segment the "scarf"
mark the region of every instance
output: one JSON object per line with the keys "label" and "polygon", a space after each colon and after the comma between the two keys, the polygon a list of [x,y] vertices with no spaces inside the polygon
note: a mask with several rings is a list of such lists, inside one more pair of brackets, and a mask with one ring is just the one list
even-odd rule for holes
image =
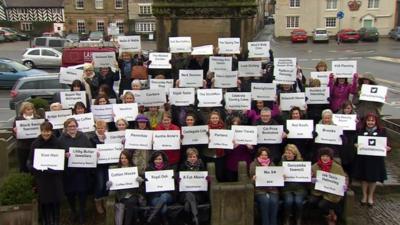
{"label": "scarf", "polygon": [[101,135],[96,131],[95,130],[96,135],[101,143],[104,143],[106,136],[105,135]]}
{"label": "scarf", "polygon": [[270,163],[270,159],[269,158],[267,159],[262,159],[261,157],[257,157],[258,164],[259,162],[261,166],[268,166]]}
{"label": "scarf", "polygon": [[320,167],[322,171],[326,172],[330,172],[333,162],[333,160],[328,161],[327,163],[323,163],[321,159],[319,159],[317,163],[319,167]]}
{"label": "scarf", "polygon": [[154,164],[154,167],[158,170],[162,170],[164,167],[164,162],[163,162],[159,164]]}
{"label": "scarf", "polygon": [[[218,124],[212,124],[210,121],[208,124],[209,129],[223,129],[224,127],[224,123],[221,121],[219,121]],[[216,153],[217,158],[218,157],[221,157],[225,155],[224,153],[224,149],[215,149]]]}
{"label": "scarf", "polygon": [[193,171],[198,171],[200,170],[201,162],[199,158],[194,164],[193,162],[193,164],[188,161],[185,161],[185,165],[188,170]]}

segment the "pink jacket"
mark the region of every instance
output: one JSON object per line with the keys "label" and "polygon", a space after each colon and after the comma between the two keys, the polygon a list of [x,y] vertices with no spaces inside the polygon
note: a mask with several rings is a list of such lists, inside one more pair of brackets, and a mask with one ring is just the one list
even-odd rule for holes
{"label": "pink jacket", "polygon": [[330,106],[332,111],[335,112],[339,110],[344,102],[349,99],[349,95],[352,94],[356,94],[357,92],[358,78],[358,74],[354,74],[353,80],[351,85],[349,84],[345,84],[341,85],[339,84],[335,84],[335,79],[332,77],[330,77],[328,87],[329,85],[330,91]]}

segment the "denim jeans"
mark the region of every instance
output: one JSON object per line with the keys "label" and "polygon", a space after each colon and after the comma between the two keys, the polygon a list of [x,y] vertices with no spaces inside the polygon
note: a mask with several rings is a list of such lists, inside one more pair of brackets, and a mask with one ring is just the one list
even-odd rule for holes
{"label": "denim jeans", "polygon": [[160,211],[162,215],[165,215],[167,212],[167,205],[172,203],[173,199],[171,194],[166,192],[167,193],[163,193],[159,196],[152,199],[151,200],[151,206],[153,206],[153,207],[159,204],[163,203],[163,205]]}
{"label": "denim jeans", "polygon": [[257,201],[261,217],[261,224],[264,225],[277,225],[277,216],[279,204],[279,198],[278,194],[274,193],[265,193],[261,194],[256,194],[255,197],[256,201]]}
{"label": "denim jeans", "polygon": [[290,212],[292,214],[293,211],[291,210],[295,209],[297,211],[301,211],[303,208],[303,203],[305,198],[305,194],[304,193],[300,193],[289,192],[285,193],[284,194],[284,204],[285,210],[286,212]]}
{"label": "denim jeans", "polygon": [[108,180],[108,165],[98,165],[95,172],[96,174],[95,196],[95,199],[99,199],[108,196],[108,192],[106,188],[106,183]]}

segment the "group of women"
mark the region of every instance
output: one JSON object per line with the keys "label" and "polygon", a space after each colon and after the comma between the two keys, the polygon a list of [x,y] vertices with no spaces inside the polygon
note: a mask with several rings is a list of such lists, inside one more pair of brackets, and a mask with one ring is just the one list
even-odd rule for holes
{"label": "group of women", "polygon": [[[322,83],[317,79],[306,79],[299,66],[296,81],[293,85],[281,84],[277,86],[277,101],[253,101],[251,109],[242,111],[226,110],[222,107],[201,108],[196,105],[184,106],[176,106],[168,104],[150,107],[139,106],[139,114],[134,122],[120,118],[115,122],[95,121],[95,133],[83,133],[78,131],[79,125],[75,118],[66,119],[63,129],[57,130],[47,121],[40,126],[41,132],[39,138],[18,140],[18,156],[21,172],[31,172],[35,175],[41,209],[41,219],[43,224],[59,224],[60,204],[64,192],[71,210],[71,220],[81,224],[85,223],[85,205],[90,191],[94,189],[94,199],[97,213],[104,214],[105,208],[105,200],[113,183],[108,179],[108,169],[114,167],[138,167],[139,175],[137,181],[142,184],[145,171],[165,170],[170,169],[176,171],[204,171],[207,163],[215,163],[217,180],[223,182],[233,182],[238,180],[238,161],[247,162],[250,177],[254,182],[256,178],[255,167],[279,166],[286,161],[311,161],[313,178],[319,170],[345,176],[347,180],[356,179],[362,182],[362,193],[361,204],[373,207],[376,182],[383,182],[386,178],[384,157],[357,155],[356,146],[358,136],[385,136],[385,132],[380,123],[380,112],[382,104],[359,99],[362,84],[377,84],[371,74],[355,75],[350,83],[347,78],[336,78],[331,73],[328,86],[330,93],[329,104],[309,104],[304,111],[295,106],[289,111],[281,111],[279,104],[279,93],[304,92],[304,87],[319,87]],[[149,151],[145,150],[125,149],[121,152],[118,165],[101,164],[95,169],[65,167],[64,171],[47,170],[41,171],[32,167],[36,148],[65,149],[67,159],[70,147],[95,147],[105,141],[107,131],[123,131],[127,129],[156,130],[180,130],[182,126],[208,125],[208,129],[230,129],[232,125],[286,125],[286,119],[296,120],[311,119],[316,124],[334,125],[332,118],[334,113],[357,115],[357,130],[346,130],[342,137],[343,145],[316,144],[313,139],[291,139],[286,137],[289,131],[285,128],[282,144],[241,145],[234,143],[233,150],[219,149],[211,149],[206,145],[182,145],[180,150]],[[73,114],[80,114],[90,112],[90,101],[95,98],[94,105],[110,104],[110,99],[115,99],[119,103],[135,103],[135,95],[124,90],[140,90],[146,87],[148,77],[156,79],[174,78],[176,87],[179,87],[179,69],[200,69],[204,71],[204,88],[212,88],[214,84],[213,73],[208,70],[209,61],[207,56],[186,56],[182,54],[174,54],[171,62],[172,70],[149,69],[150,61],[140,54],[134,55],[123,51],[120,56],[116,69],[100,68],[94,73],[96,65],[88,64],[84,66],[83,79],[74,81],[71,86],[71,91],[86,91],[87,103],[77,102],[73,109]],[[285,225],[294,224],[302,224],[303,211],[304,206],[315,207],[323,212],[329,224],[336,224],[337,216],[340,211],[341,196],[315,190],[306,183],[285,182],[284,187],[255,187],[255,199],[257,203],[262,225],[276,225],[280,219]],[[189,224],[199,224],[197,205],[207,200],[207,194],[202,192],[190,192],[164,191],[147,193],[141,188],[115,191],[117,203],[116,208],[116,224],[140,224],[138,206],[149,205],[154,207],[146,219],[150,223],[157,221],[168,225],[167,206],[177,201],[183,204]],[[271,50],[269,63],[263,64],[262,77],[239,78],[237,88],[231,88],[223,91],[251,91],[251,83],[273,83],[273,55]],[[15,120],[27,120],[39,118],[32,103],[24,102],[20,109],[20,114]],[[51,111],[62,110],[58,94],[50,107]],[[316,66],[316,71],[328,71],[328,65],[321,60]],[[232,70],[237,70],[238,61],[242,60],[241,56],[233,55]],[[283,201],[283,217],[278,220],[279,198]],[[114,81],[120,80],[118,95],[114,90]],[[14,126],[14,133],[18,131]]]}

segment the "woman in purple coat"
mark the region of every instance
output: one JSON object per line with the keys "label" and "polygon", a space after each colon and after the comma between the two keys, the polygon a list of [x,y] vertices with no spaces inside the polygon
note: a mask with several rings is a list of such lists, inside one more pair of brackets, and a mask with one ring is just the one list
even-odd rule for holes
{"label": "woman in purple coat", "polygon": [[358,80],[358,75],[356,72],[353,77],[352,84],[348,84],[347,78],[337,78],[335,79],[333,74],[330,75],[328,85],[330,89],[330,105],[331,109],[333,112],[337,112],[341,107],[345,101],[349,99],[349,95],[352,94],[356,94],[357,92]]}

